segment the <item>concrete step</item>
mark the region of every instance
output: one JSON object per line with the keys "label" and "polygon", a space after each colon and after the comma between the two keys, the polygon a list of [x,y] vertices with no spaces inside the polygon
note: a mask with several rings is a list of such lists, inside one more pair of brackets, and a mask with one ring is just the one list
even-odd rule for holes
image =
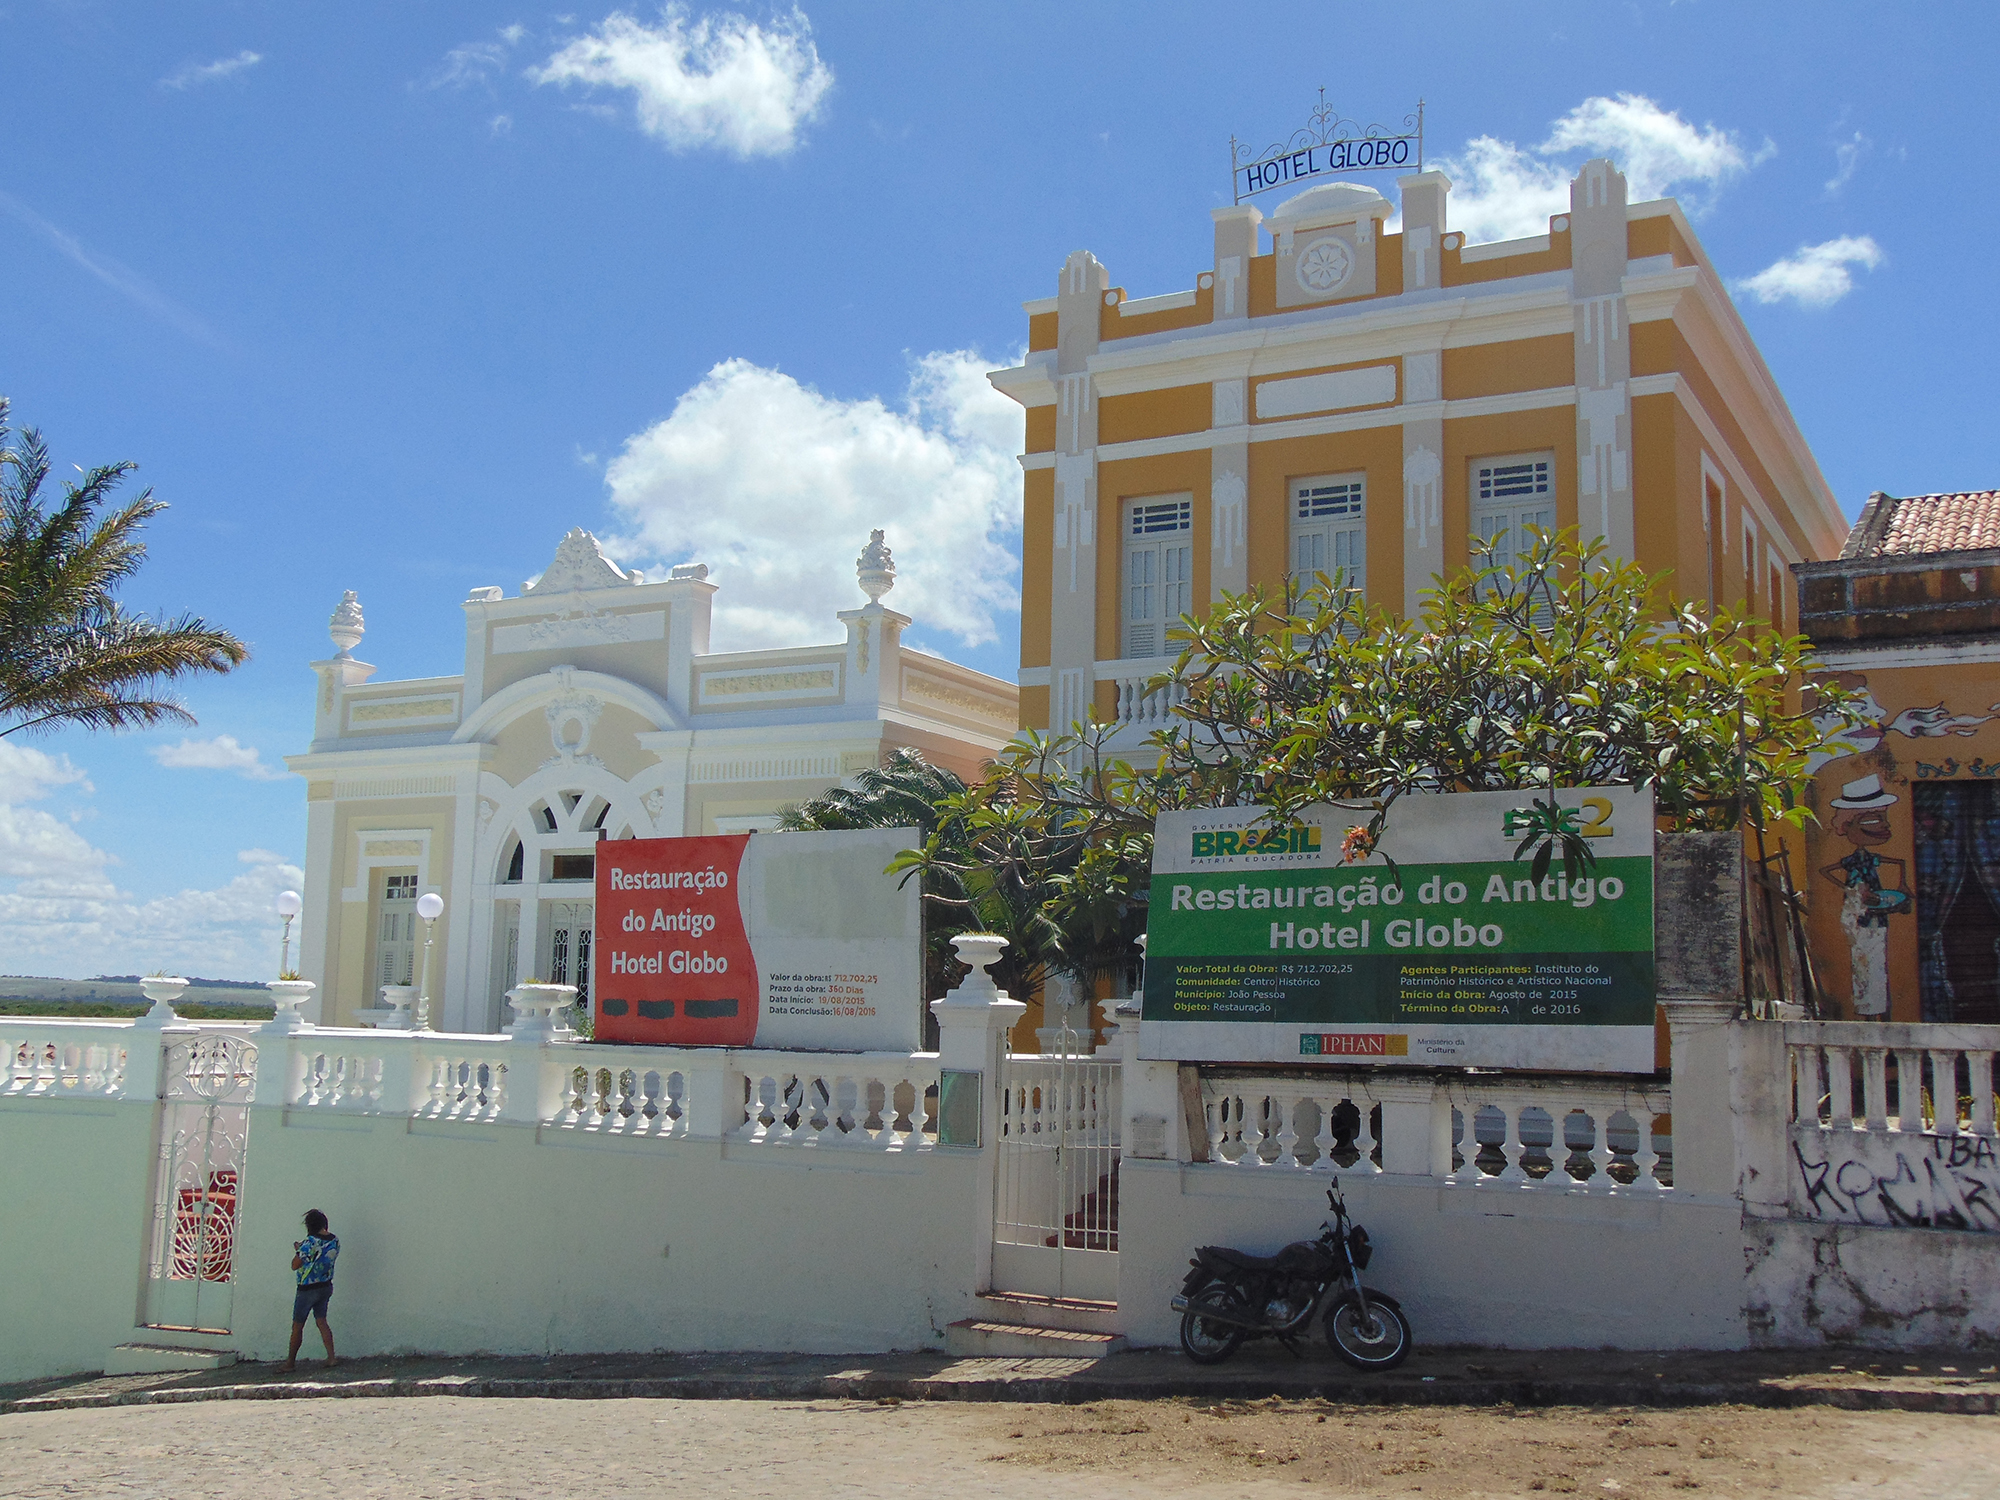
{"label": "concrete step", "polygon": [[949,1325],[946,1331],[946,1351],[954,1356],[981,1358],[1050,1358],[1095,1359],[1124,1350],[1127,1341],[1121,1334],[1046,1328],[966,1318]]}
{"label": "concrete step", "polygon": [[1099,1333],[1116,1333],[1120,1331],[1117,1302],[1113,1301],[993,1290],[979,1294],[982,1317],[989,1321],[1040,1328]]}
{"label": "concrete step", "polygon": [[107,1356],[104,1371],[106,1375],[137,1374],[218,1369],[234,1365],[238,1361],[235,1350],[207,1348],[193,1348],[151,1343],[129,1343],[117,1346]]}

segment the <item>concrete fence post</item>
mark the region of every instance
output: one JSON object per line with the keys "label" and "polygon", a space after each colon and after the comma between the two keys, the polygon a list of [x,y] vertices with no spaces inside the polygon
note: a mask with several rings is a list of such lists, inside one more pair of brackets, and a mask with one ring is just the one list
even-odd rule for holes
{"label": "concrete fence post", "polygon": [[1736,999],[1662,997],[1671,1035],[1671,1097],[1674,1188],[1689,1193],[1733,1195],[1737,1188],[1736,1152],[1732,1100],[1730,1020],[1736,1010]]}
{"label": "concrete fence post", "polygon": [[1730,1024],[1730,1080],[1737,1191],[1751,1216],[1782,1217],[1788,1211],[1791,1178],[1789,1121],[1791,1116],[1793,1083],[1784,1022],[1746,1021]]}
{"label": "concrete fence post", "polygon": [[1381,1146],[1380,1167],[1384,1174],[1431,1177],[1449,1175],[1449,1139],[1446,1143],[1444,1165],[1441,1172],[1435,1160],[1435,1112],[1440,1092],[1431,1079],[1378,1078],[1370,1082],[1368,1091],[1380,1108],[1381,1118],[1377,1137]]}
{"label": "concrete fence post", "polygon": [[[1002,1064],[1008,1034],[1027,1008],[998,987],[985,969],[999,958],[1007,940],[992,934],[964,934],[952,940],[959,958],[973,970],[958,987],[929,1005],[939,1024],[939,1064],[942,1075],[977,1075],[978,1102],[978,1167],[974,1189],[972,1265],[975,1291],[991,1287],[994,1201],[1001,1113]],[[969,1086],[961,1077],[943,1077],[940,1092],[940,1124],[953,1102],[945,1094]],[[940,1144],[940,1151],[956,1149]]]}

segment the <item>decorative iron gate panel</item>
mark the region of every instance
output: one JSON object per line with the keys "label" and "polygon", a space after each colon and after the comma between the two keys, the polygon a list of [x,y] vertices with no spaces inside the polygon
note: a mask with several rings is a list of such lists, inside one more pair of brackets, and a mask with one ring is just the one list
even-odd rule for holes
{"label": "decorative iron gate panel", "polygon": [[149,1250],[140,1321],[146,1327],[216,1333],[229,1333],[235,1267],[234,1252],[247,1149],[248,1108],[254,1089],[256,1046],[238,1035],[208,1034],[173,1042],[166,1048]]}
{"label": "decorative iron gate panel", "polygon": [[1121,1076],[1116,1061],[1096,1059],[1082,1050],[1089,1035],[1065,1026],[1053,1039],[1053,1051],[1039,1056],[1010,1056],[1002,1060],[994,1235],[994,1286],[999,1290],[1108,1300],[1116,1296],[1117,1206]]}

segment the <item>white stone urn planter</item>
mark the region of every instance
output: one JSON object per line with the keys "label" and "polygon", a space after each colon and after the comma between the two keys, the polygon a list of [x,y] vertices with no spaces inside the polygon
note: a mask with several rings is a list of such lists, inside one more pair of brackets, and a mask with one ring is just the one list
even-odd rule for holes
{"label": "white stone urn planter", "polygon": [[315,982],[300,980],[280,980],[269,982],[266,987],[273,999],[274,1017],[260,1029],[260,1034],[291,1034],[314,1029],[312,1025],[300,1012],[300,1007],[309,1001],[316,987]]}
{"label": "white stone urn planter", "polygon": [[151,1009],[136,1021],[137,1025],[147,1027],[162,1027],[178,1024],[180,1019],[173,1008],[173,1003],[188,986],[189,981],[183,977],[152,976],[140,979],[140,987],[145,998],[151,1002]]}
{"label": "white stone urn planter", "polygon": [[544,1044],[564,1039],[569,1035],[567,1028],[559,1028],[556,1018],[558,1013],[573,1003],[577,992],[576,986],[564,984],[523,983],[507,992],[507,998],[517,1017],[511,1029],[511,1041],[518,1043]]}
{"label": "white stone urn planter", "polygon": [[411,1026],[411,1009],[416,993],[415,987],[388,985],[380,988],[380,1005],[359,1009],[354,1014],[359,1024],[382,1030],[409,1030]]}
{"label": "white stone urn planter", "polygon": [[1000,935],[991,933],[967,933],[952,937],[951,942],[958,960],[972,970],[950,994],[986,999],[990,997],[1008,998],[998,988],[987,971],[1009,945],[1009,940]]}

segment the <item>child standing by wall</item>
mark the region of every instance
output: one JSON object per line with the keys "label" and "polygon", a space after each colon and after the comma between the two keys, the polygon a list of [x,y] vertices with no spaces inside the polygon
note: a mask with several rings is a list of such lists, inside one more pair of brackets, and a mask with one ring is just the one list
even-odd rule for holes
{"label": "child standing by wall", "polygon": [[334,1266],[340,1247],[338,1238],[330,1233],[326,1215],[318,1209],[306,1211],[302,1221],[308,1236],[295,1244],[295,1254],[290,1266],[298,1273],[288,1354],[281,1370],[294,1371],[307,1317],[313,1317],[325,1348],[327,1367],[337,1366],[334,1338],[326,1314],[332,1293]]}

